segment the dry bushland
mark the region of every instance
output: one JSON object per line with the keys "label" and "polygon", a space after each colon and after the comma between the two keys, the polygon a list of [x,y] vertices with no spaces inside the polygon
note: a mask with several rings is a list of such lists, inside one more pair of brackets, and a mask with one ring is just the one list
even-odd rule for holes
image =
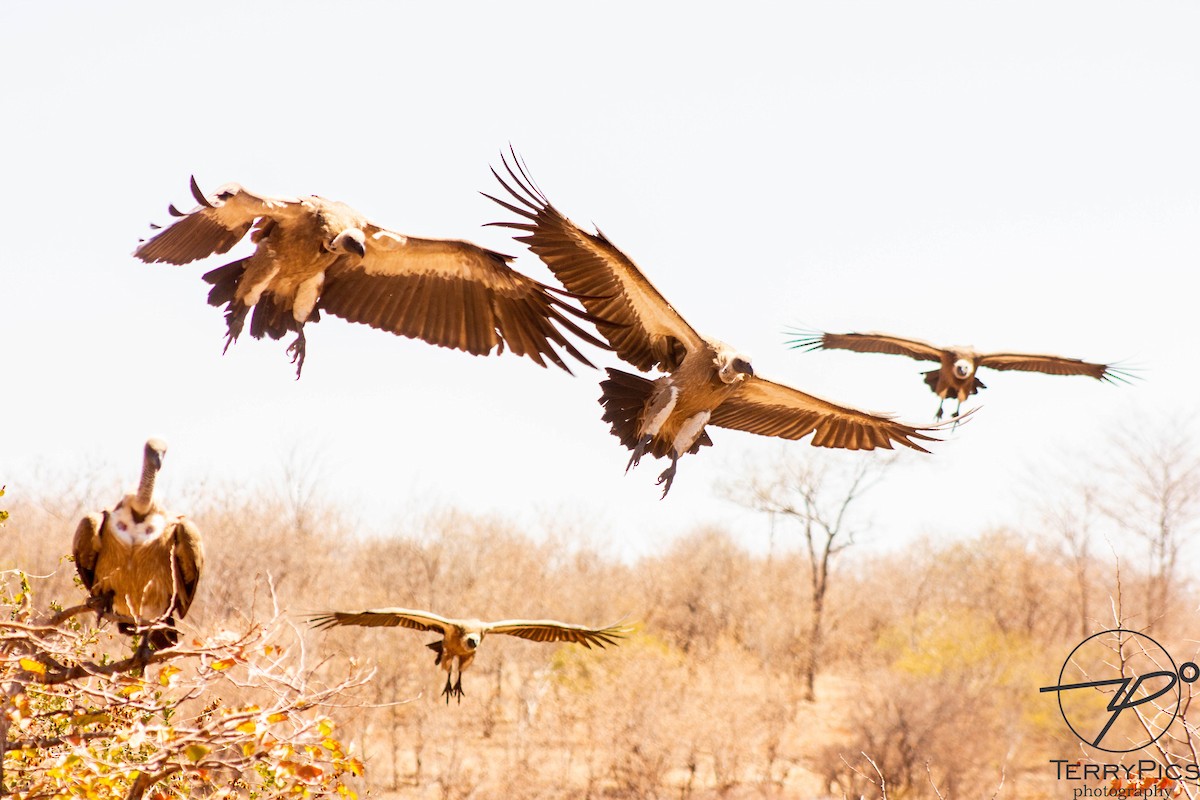
{"label": "dry bushland", "polygon": [[[1168,567],[1177,570],[1187,542],[1151,537],[1129,520],[1131,551],[1118,562],[1100,546],[1084,547],[1052,518],[1035,531],[995,530],[950,542],[923,541],[883,556],[857,546],[827,564],[819,660],[813,659],[812,553],[783,529],[771,554],[752,554],[726,531],[707,527],[631,564],[542,531],[532,537],[501,519],[480,518],[462,510],[436,511],[386,534],[362,536],[338,508],[311,491],[205,488],[173,504],[188,508],[205,535],[209,563],[184,631],[201,638],[268,616],[267,575],[310,664],[327,657],[330,683],[352,663],[375,674],[328,713],[367,765],[366,784],[374,796],[433,797],[1061,797],[1068,789],[1056,783],[1050,758],[1093,759],[1061,722],[1053,697],[1036,690],[1055,681],[1064,657],[1087,630],[1154,623],[1156,637],[1181,659],[1195,659],[1197,588],[1176,575],[1169,593],[1155,588]],[[457,616],[551,618],[602,626],[626,618],[636,629],[617,649],[593,650],[490,636],[464,680],[465,700],[447,705],[439,694],[444,678],[424,644],[436,637],[404,629],[337,629],[322,633],[304,627],[310,613],[380,606],[416,607]],[[37,499],[9,491],[10,521],[0,531],[0,570],[19,569],[41,577],[37,595],[69,606],[83,598],[66,555],[78,514],[109,494],[80,481]],[[1184,726],[1163,744],[1184,760],[1195,729]],[[1145,559],[1135,557],[1138,537],[1157,548]],[[816,664],[814,700],[808,700],[808,665]]]}

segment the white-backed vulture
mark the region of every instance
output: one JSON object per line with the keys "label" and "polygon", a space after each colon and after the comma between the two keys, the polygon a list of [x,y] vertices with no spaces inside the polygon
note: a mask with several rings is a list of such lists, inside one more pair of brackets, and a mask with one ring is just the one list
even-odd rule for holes
{"label": "white-backed vulture", "polygon": [[100,615],[115,614],[124,633],[151,628],[142,641],[158,650],[175,644],[178,638],[174,622],[185,617],[193,601],[204,563],[204,553],[200,533],[189,519],[166,511],[154,497],[155,482],[167,449],[161,440],[151,439],[145,444],[142,474],[137,492],[123,496],[112,509],[86,515],[77,526],[72,544],[77,573],[91,597],[90,602]]}
{"label": "white-backed vulture", "polygon": [[513,258],[464,241],[414,238],[373,224],[349,205],[315,196],[303,198],[259,196],[232,182],[206,198],[192,178],[191,189],[200,206],[187,213],[168,207],[178,220],[139,245],[133,255],[146,262],[184,263],[227,252],[249,232],[255,253],[205,273],[204,280],[213,285],[207,302],[226,307],[226,349],[241,335],[247,314],[253,309],[249,332],[255,338],[279,339],[293,331],[297,336],[288,349],[300,375],[306,352],[304,324],[317,321],[321,311],[382,330],[482,356],[507,349],[545,366],[545,358],[570,373],[555,345],[588,366],[593,366],[556,325],[598,346],[605,346],[578,326],[568,315],[586,319],[587,315],[554,294],[565,294],[514,271],[508,264]]}
{"label": "white-backed vulture", "polygon": [[1054,375],[1084,375],[1109,383],[1128,382],[1132,376],[1129,372],[1110,365],[1051,355],[1008,353],[981,354],[968,346],[939,347],[920,340],[908,339],[880,333],[856,333],[838,334],[802,331],[795,331],[796,337],[788,342],[795,348],[810,351],[820,349],[835,349],[906,356],[913,359],[940,363],[939,367],[923,374],[926,383],[939,399],[935,420],[942,420],[944,401],[950,396],[957,398],[957,406],[952,416],[958,419],[964,400],[986,387],[976,374],[979,368],[986,367],[997,370],[1018,370],[1039,372]]}
{"label": "white-backed vulture", "polygon": [[[436,653],[435,663],[448,673],[443,693],[447,703],[452,695],[461,700],[463,694],[461,673],[469,667],[485,635],[489,633],[512,635],[539,642],[566,642],[580,644],[590,649],[593,644],[602,648],[610,644],[614,645],[632,629],[618,625],[596,629],[550,620],[506,620],[494,622],[446,618],[427,611],[398,608],[386,608],[355,612],[333,612],[312,618],[311,622],[321,630],[337,626],[393,627],[400,626],[416,630],[440,632],[444,638],[426,645]],[[457,670],[457,679],[452,685],[451,680],[455,666]]]}
{"label": "white-backed vulture", "polygon": [[716,340],[702,336],[685,321],[624,253],[601,234],[583,231],[551,205],[514,153],[512,164],[502,159],[512,185],[493,169],[493,173],[516,203],[485,195],[528,221],[490,223],[526,232],[513,237],[529,246],[573,295],[579,297],[601,333],[619,357],[642,371],[657,367],[667,374],[652,380],[611,368],[602,386],[603,417],[622,444],[633,451],[627,469],[637,464],[644,453],[671,458],[671,465],[658,479],[665,497],[671,486],[679,458],[712,443],[704,427],[710,425],[796,440],[811,434],[813,446],[858,450],[891,449],[894,442],[927,453],[915,440],[937,441],[921,429],[881,416],[834,404],[756,375],[747,358]]}

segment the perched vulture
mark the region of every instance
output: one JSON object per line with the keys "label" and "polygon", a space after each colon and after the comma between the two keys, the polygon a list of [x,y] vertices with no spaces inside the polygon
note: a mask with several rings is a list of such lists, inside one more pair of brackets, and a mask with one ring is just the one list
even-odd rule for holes
{"label": "perched vulture", "polygon": [[133,255],[146,262],[181,264],[227,252],[249,232],[256,252],[206,273],[203,279],[213,285],[207,302],[226,307],[226,350],[240,335],[251,308],[250,334],[278,340],[291,331],[297,334],[289,349],[299,377],[305,357],[304,324],[318,320],[320,311],[397,334],[480,355],[508,349],[545,367],[544,357],[570,373],[555,344],[587,366],[592,366],[557,325],[591,343],[604,346],[567,316],[588,317],[554,293],[565,294],[514,271],[508,264],[512,258],[463,241],[415,238],[374,225],[350,206],[316,196],[301,198],[258,196],[231,182],[207,198],[192,178],[191,189],[200,206],[184,214],[171,205],[168,211],[179,219],[138,246]]}
{"label": "perched vulture", "polygon": [[166,452],[166,444],[151,438],[145,445],[142,476],[137,492],[125,495],[111,510],[89,514],[80,521],[74,534],[73,551],[77,571],[91,598],[89,602],[100,615],[116,614],[124,634],[150,628],[142,643],[160,649],[174,645],[179,637],[174,629],[175,619],[185,617],[192,603],[204,563],[204,554],[200,534],[190,519],[169,513],[153,497],[156,478]]}
{"label": "perched vulture", "polygon": [[880,416],[831,403],[756,375],[747,358],[726,345],[698,333],[682,318],[628,257],[599,232],[592,234],[579,228],[552,206],[514,154],[513,163],[503,160],[512,185],[493,169],[493,173],[516,203],[485,195],[528,221],[490,223],[526,232],[515,237],[529,246],[572,294],[579,298],[619,357],[642,371],[657,367],[667,374],[652,380],[611,368],[602,386],[603,417],[622,444],[633,451],[627,468],[637,465],[644,454],[670,458],[671,466],[658,477],[665,497],[672,483],[679,458],[712,443],[704,427],[710,425],[796,440],[813,433],[812,445],[855,450],[891,449],[894,442],[927,453],[915,440],[937,441],[920,429]]}
{"label": "perched vulture", "polygon": [[[609,644],[616,645],[631,629],[617,625],[596,629],[549,620],[508,620],[493,622],[445,618],[427,611],[398,608],[385,608],[354,613],[336,612],[315,617],[311,620],[320,630],[336,626],[403,627],[423,631],[440,632],[444,638],[427,645],[436,655],[435,664],[447,672],[447,680],[443,691],[447,704],[452,695],[461,700],[464,693],[461,684],[462,672],[469,667],[485,635],[491,633],[512,635],[539,642],[571,642],[590,648],[593,644],[603,648]],[[451,684],[452,672],[457,665],[458,680]]]}
{"label": "perched vulture", "polygon": [[939,368],[924,373],[925,382],[940,400],[935,417],[939,421],[943,415],[943,405],[948,396],[955,395],[958,404],[952,417],[958,419],[964,400],[986,386],[976,375],[978,368],[987,367],[997,370],[1016,370],[1040,372],[1053,375],[1085,375],[1108,383],[1129,382],[1130,373],[1109,365],[1050,355],[1007,353],[980,354],[970,347],[960,346],[941,348],[922,341],[907,339],[879,333],[857,333],[839,334],[797,331],[797,338],[788,341],[793,347],[810,351],[818,349],[836,349],[906,356],[913,359],[940,363]]}

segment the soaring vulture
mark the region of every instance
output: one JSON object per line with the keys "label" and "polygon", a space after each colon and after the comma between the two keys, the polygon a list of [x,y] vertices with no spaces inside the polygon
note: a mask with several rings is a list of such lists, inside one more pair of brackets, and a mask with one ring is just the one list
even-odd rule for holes
{"label": "soaring vulture", "polygon": [[[434,663],[448,673],[443,693],[448,704],[452,694],[460,701],[464,693],[461,684],[462,672],[469,667],[485,635],[491,633],[512,635],[539,642],[571,642],[590,648],[593,644],[603,648],[609,644],[616,645],[631,629],[617,625],[596,629],[549,620],[509,620],[490,622],[445,618],[427,611],[398,608],[387,608],[358,612],[335,612],[315,617],[311,620],[319,629],[327,629],[335,626],[402,627],[423,631],[440,632],[444,638],[426,645],[438,655]],[[451,684],[452,670],[456,665],[458,670],[457,682]]]}
{"label": "soaring vulture", "polygon": [[490,223],[526,232],[514,238],[528,244],[570,292],[579,298],[619,357],[644,372],[656,366],[667,374],[652,380],[611,368],[602,386],[603,417],[622,444],[633,451],[627,468],[637,465],[644,454],[671,458],[671,465],[658,479],[665,497],[673,481],[679,457],[712,443],[704,428],[708,424],[788,439],[799,439],[813,433],[813,446],[858,450],[891,449],[894,442],[927,453],[915,440],[937,441],[922,430],[888,418],[841,406],[757,376],[748,360],[727,345],[697,333],[645,277],[635,264],[602,234],[583,231],[551,205],[514,153],[512,164],[502,159],[512,184],[491,170],[516,203],[485,195],[528,221]]}
{"label": "soaring vulture", "polygon": [[168,207],[176,222],[139,245],[133,254],[142,261],[180,264],[227,252],[249,232],[256,252],[206,273],[203,279],[213,285],[207,302],[226,307],[226,349],[241,335],[247,314],[253,309],[250,330],[252,337],[279,339],[292,330],[298,335],[289,347],[299,377],[305,357],[304,324],[317,321],[321,311],[397,334],[480,355],[509,350],[545,366],[544,357],[570,373],[555,344],[587,366],[593,366],[556,325],[596,345],[605,346],[580,328],[567,314],[586,319],[587,315],[555,295],[556,290],[514,271],[508,264],[512,258],[463,241],[415,238],[375,225],[350,206],[316,196],[303,198],[259,196],[232,182],[206,198],[192,178],[191,190],[200,205],[187,213]]}
{"label": "soaring vulture", "polygon": [[981,354],[969,347],[961,346],[941,348],[925,342],[878,333],[855,333],[839,334],[797,331],[797,338],[788,341],[793,347],[810,351],[818,349],[836,349],[906,356],[913,359],[940,363],[939,368],[924,373],[925,382],[940,399],[935,419],[940,420],[943,415],[943,405],[948,396],[955,395],[958,404],[952,417],[958,419],[962,404],[969,396],[986,387],[976,376],[978,368],[985,367],[1000,370],[1016,370],[1040,372],[1053,375],[1084,375],[1109,383],[1127,383],[1131,376],[1129,372],[1104,364],[1086,362],[1078,359],[1049,355],[1006,353]]}
{"label": "soaring vulture", "polygon": [[166,511],[153,497],[154,487],[167,447],[161,440],[151,439],[145,445],[142,475],[137,493],[125,495],[112,509],[87,515],[80,521],[74,534],[73,553],[78,575],[91,596],[90,602],[100,615],[116,614],[124,634],[149,629],[141,644],[160,649],[174,645],[179,637],[173,626],[176,618],[185,617],[193,601],[205,558],[199,531],[189,519]]}

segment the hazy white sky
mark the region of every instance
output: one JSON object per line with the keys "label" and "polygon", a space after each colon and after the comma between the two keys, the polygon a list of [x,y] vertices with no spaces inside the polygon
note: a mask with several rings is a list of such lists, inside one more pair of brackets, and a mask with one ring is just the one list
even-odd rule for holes
{"label": "hazy white sky", "polygon": [[[171,202],[190,207],[189,174],[210,191],[228,180],[271,194],[318,194],[350,203],[382,225],[414,235],[466,238],[519,257],[517,268],[546,281],[547,270],[502,230],[480,225],[512,216],[477,193],[497,189],[488,169],[511,141],[554,204],[580,224],[599,224],[698,329],[749,352],[759,373],[833,400],[928,423],[937,404],[914,361],[882,356],[787,351],[780,332],[788,325],[887,332],[989,350],[1027,350],[1142,366],[1142,383],[1117,389],[1088,379],[984,373],[983,411],[931,456],[908,458],[875,497],[877,532],[889,537],[967,532],[1018,518],[1026,476],[1062,459],[1110,460],[1113,427],[1191,423],[1200,393],[1194,351],[1200,223],[1200,7],[1193,3],[1035,2],[714,4],[580,3],[5,3],[0,6],[0,74],[4,74],[0,212],[8,239],[0,261],[0,478],[16,496],[34,470],[91,467],[135,481],[142,442],[152,434],[167,439],[166,490],[206,476],[273,477],[294,447],[319,460],[325,489],[359,505],[372,531],[439,501],[501,514],[564,513],[637,553],[707,520],[757,526],[714,494],[746,459],[779,451],[779,442],[713,428],[714,447],[683,460],[671,496],[659,503],[656,461],[623,476],[627,455],[599,418],[598,372],[582,369],[573,378],[514,357],[478,359],[329,318],[308,329],[308,361],[299,383],[280,343],[244,338],[222,358],[224,322],[199,276],[228,257],[182,267],[140,264],[129,253]],[[611,355],[588,349],[600,366],[617,364]]]}

